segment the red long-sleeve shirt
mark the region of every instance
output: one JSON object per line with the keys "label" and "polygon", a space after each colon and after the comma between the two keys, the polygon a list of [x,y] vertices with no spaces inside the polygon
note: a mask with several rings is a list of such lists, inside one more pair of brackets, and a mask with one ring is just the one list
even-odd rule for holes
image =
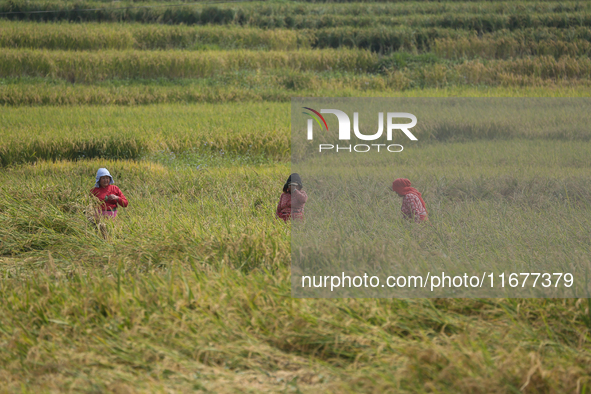
{"label": "red long-sleeve shirt", "polygon": [[[116,185],[110,185],[106,187],[96,187],[91,190],[91,194],[97,197],[102,203],[101,208],[103,211],[108,210],[116,210],[118,204],[123,207],[128,207],[128,201],[121,191]],[[105,196],[114,194],[119,197],[118,201],[113,200],[105,201]]]}
{"label": "red long-sleeve shirt", "polygon": [[299,219],[303,219],[304,205],[306,202],[308,197],[305,191],[296,189],[291,193],[282,193],[276,211],[276,216],[281,219],[287,222],[290,218]]}

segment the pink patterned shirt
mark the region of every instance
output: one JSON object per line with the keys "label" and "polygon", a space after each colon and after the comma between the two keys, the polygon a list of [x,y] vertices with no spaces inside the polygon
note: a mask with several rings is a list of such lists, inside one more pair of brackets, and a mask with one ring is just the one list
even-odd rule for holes
{"label": "pink patterned shirt", "polygon": [[415,222],[419,223],[427,218],[427,214],[426,209],[417,195],[413,193],[408,193],[403,197],[402,206],[401,210],[405,218],[410,219],[414,219]]}
{"label": "pink patterned shirt", "polygon": [[276,216],[281,219],[287,222],[290,218],[297,219],[304,219],[304,206],[307,200],[307,195],[305,191],[301,190],[295,190],[291,193],[282,193],[276,211]]}

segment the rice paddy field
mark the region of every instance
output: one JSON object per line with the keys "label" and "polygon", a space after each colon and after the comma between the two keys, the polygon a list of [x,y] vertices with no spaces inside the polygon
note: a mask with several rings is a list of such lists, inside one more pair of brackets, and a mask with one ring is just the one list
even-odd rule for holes
{"label": "rice paddy field", "polygon": [[[0,1],[0,340],[0,392],[4,393],[305,392],[358,393],[589,393],[591,389],[591,303],[589,298],[293,298],[291,284],[291,226],[273,218],[282,187],[291,170],[291,97],[590,97],[591,4],[578,1],[431,1],[174,3],[145,1]],[[591,130],[584,127],[546,131],[504,126],[480,131],[447,125],[430,128],[390,174],[381,173],[374,178],[385,183],[403,173],[423,192],[432,216],[430,228],[420,230],[396,217],[401,202],[377,187],[359,198],[381,198],[391,216],[398,259],[447,264],[470,261],[482,264],[513,260],[518,267],[533,267],[539,262],[565,267],[589,265],[591,252]],[[106,238],[85,218],[97,168],[106,166],[131,204],[107,225]],[[304,184],[313,197],[314,182]]]}

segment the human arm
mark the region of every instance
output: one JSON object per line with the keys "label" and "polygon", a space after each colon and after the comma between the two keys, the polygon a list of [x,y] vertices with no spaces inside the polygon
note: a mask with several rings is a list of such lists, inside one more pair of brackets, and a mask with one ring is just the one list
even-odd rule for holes
{"label": "human arm", "polygon": [[110,194],[106,196],[108,202],[109,201],[114,201],[116,205],[119,205],[123,207],[127,207],[128,205],[128,201],[124,195],[121,191],[117,186],[112,186],[111,194]]}
{"label": "human arm", "polygon": [[296,205],[300,206],[306,203],[308,197],[305,191],[297,189],[298,188],[293,188],[292,193],[291,191],[291,196],[294,201],[293,200],[294,205]]}

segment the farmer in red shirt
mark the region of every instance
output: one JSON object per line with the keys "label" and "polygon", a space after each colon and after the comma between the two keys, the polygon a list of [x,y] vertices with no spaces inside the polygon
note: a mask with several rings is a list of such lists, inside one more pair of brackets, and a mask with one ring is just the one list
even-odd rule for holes
{"label": "farmer in red shirt", "polygon": [[425,203],[422,198],[421,193],[415,188],[411,187],[411,182],[407,179],[399,178],[393,181],[392,190],[403,198],[401,210],[405,218],[413,220],[417,223],[428,221],[428,216]]}
{"label": "farmer in red shirt", "polygon": [[304,219],[304,206],[308,198],[306,192],[302,190],[303,186],[301,179],[298,173],[292,173],[283,187],[283,192],[280,198],[276,211],[276,217],[282,219],[286,222],[290,219]]}
{"label": "farmer in red shirt", "polygon": [[109,172],[106,168],[101,168],[97,171],[95,187],[91,190],[91,194],[97,197],[101,201],[100,208],[102,216],[116,217],[117,213],[117,206],[128,207],[128,202],[126,198],[118,187],[114,185],[113,179]]}

